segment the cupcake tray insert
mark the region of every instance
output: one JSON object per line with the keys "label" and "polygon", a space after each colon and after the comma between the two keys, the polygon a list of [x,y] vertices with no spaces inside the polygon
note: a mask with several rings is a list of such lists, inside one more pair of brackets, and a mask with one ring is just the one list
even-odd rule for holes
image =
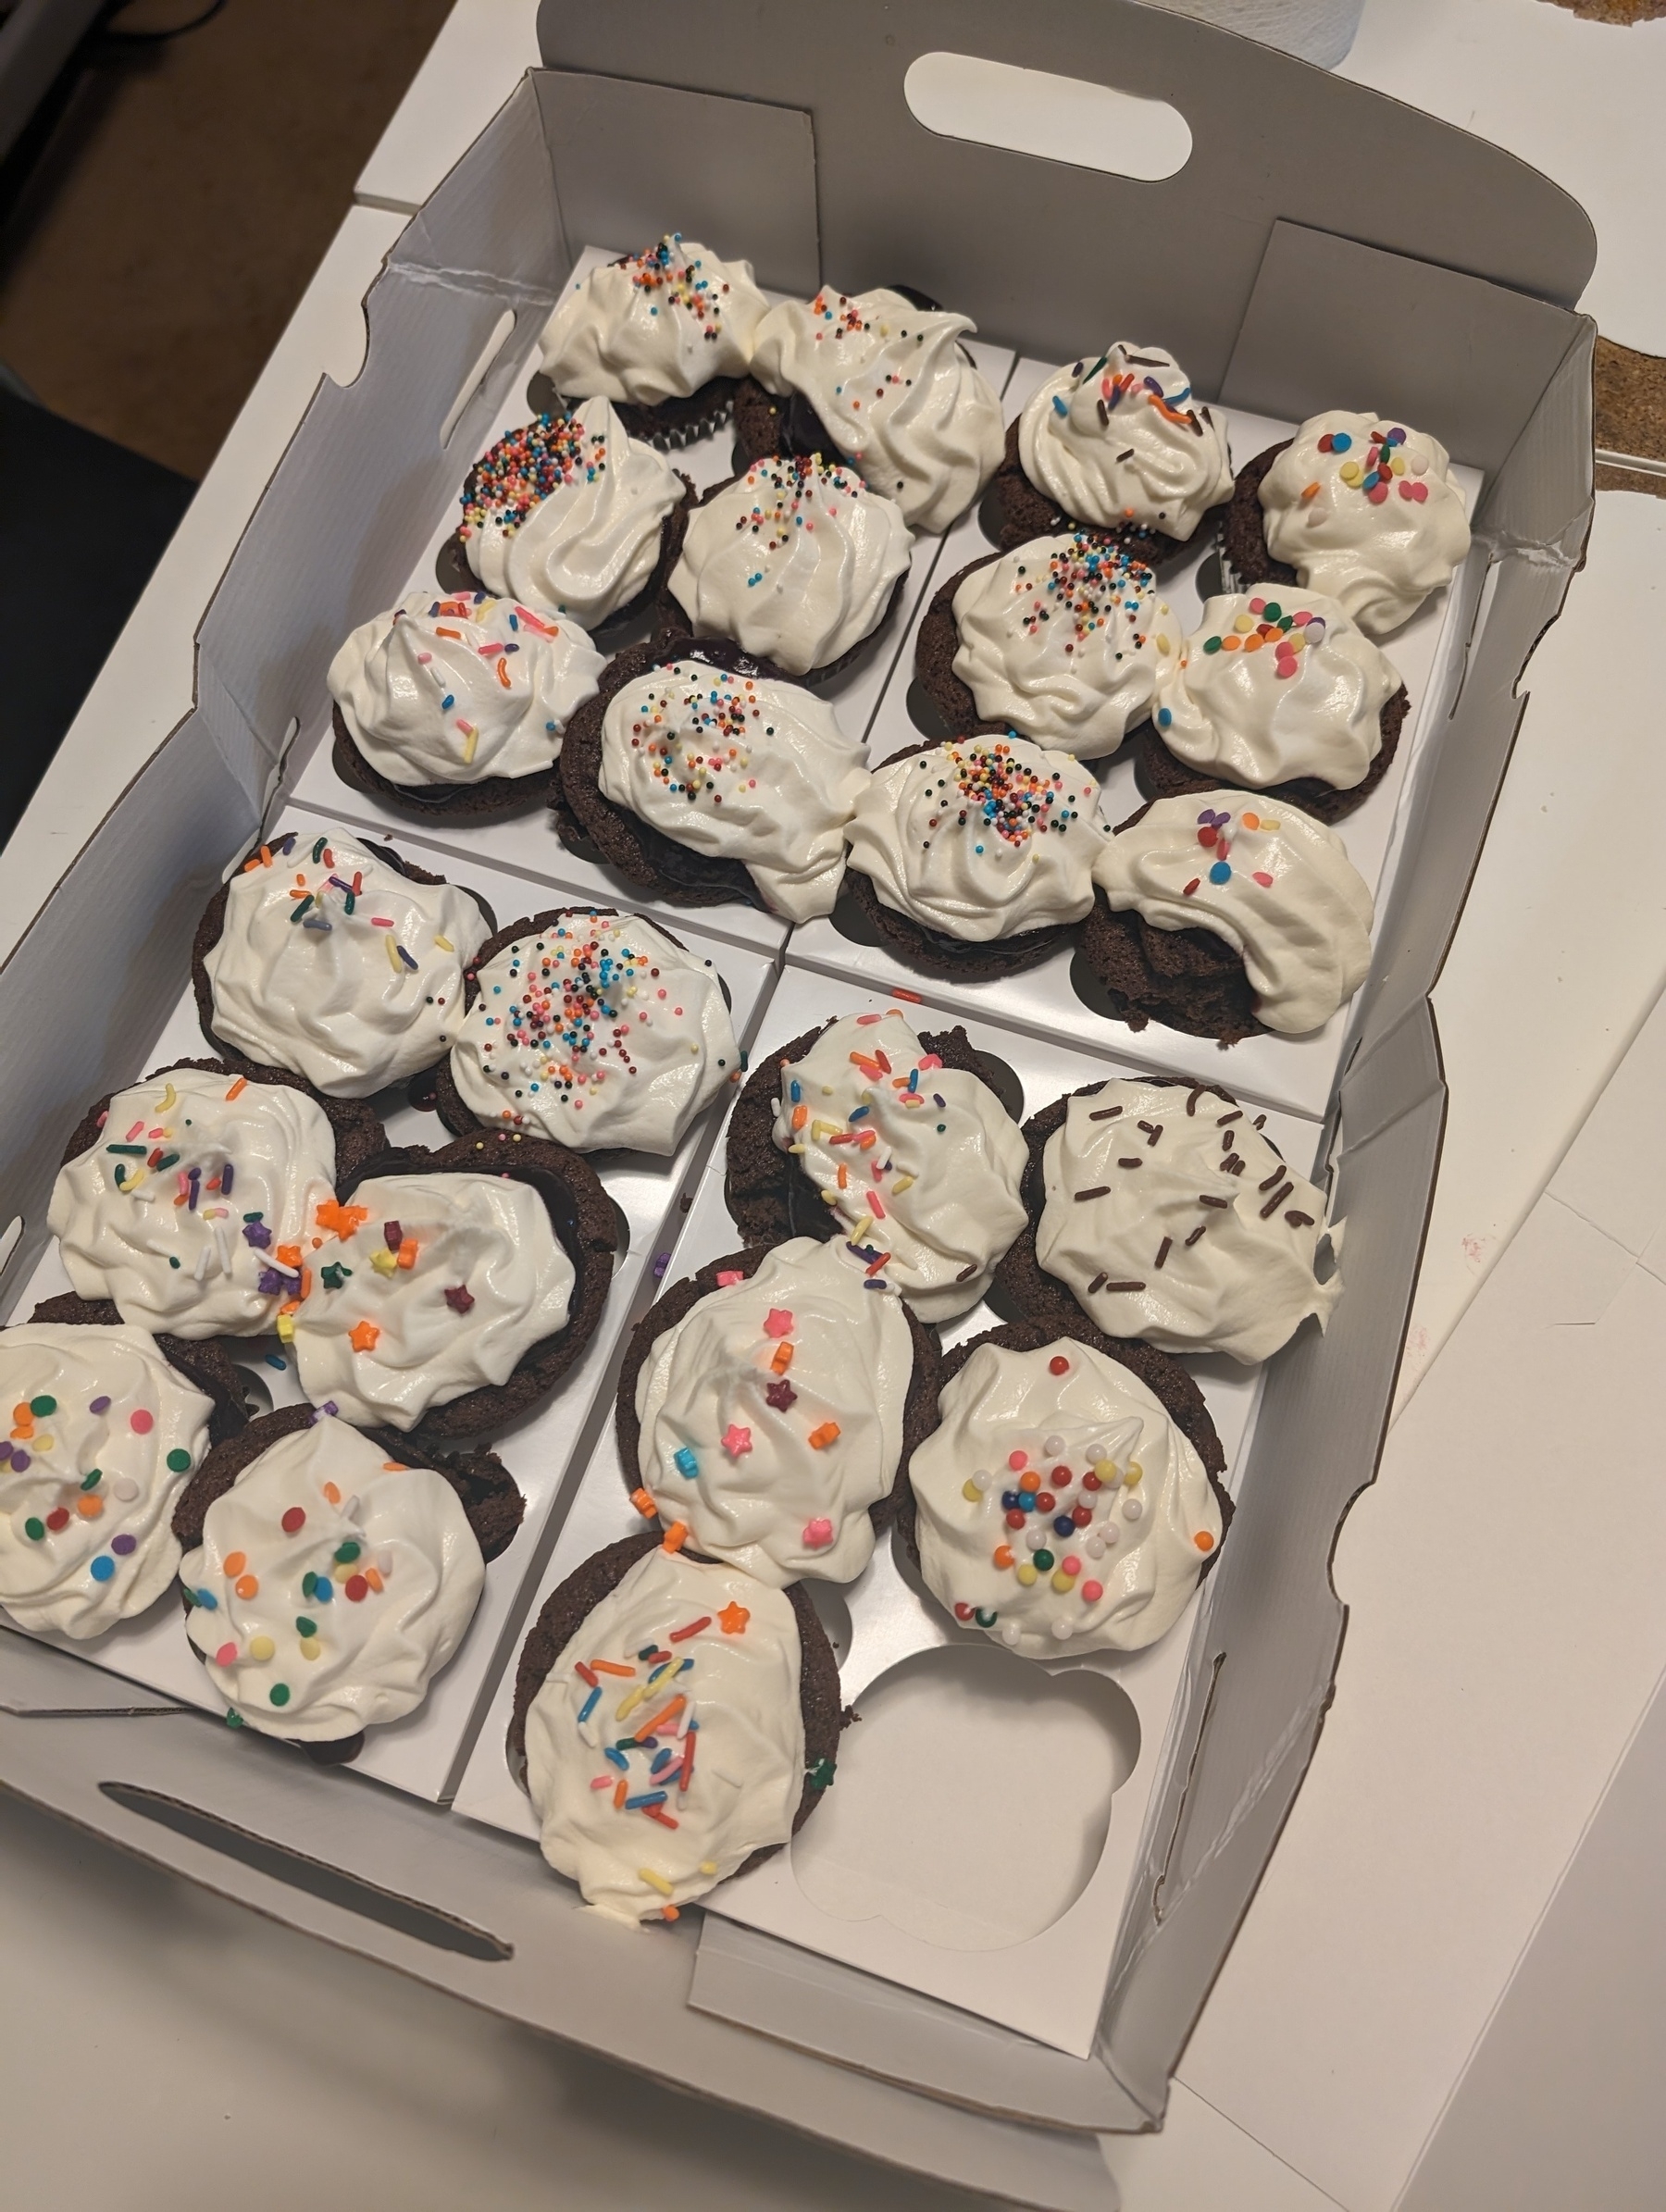
{"label": "cupcake tray insert", "polygon": [[[402,1721],[369,1730],[353,1770],[430,1800],[449,1796],[473,1737],[477,1710],[506,1653],[512,1660],[521,1598],[559,1506],[568,1468],[581,1461],[609,1408],[614,1361],[632,1315],[652,1299],[654,1260],[676,1235],[680,1198],[693,1186],[725,1108],[720,1095],[669,1160],[618,1151],[592,1162],[620,1217],[622,1243],[605,1309],[591,1343],[549,1400],[491,1440],[527,1498],[525,1517],[512,1546],[487,1567],[485,1588],[464,1640],[418,1708]],[[212,1712],[223,1709],[184,1631],[177,1589],[171,1587],[158,1603],[89,1647],[51,1634],[43,1638],[132,1681]],[[728,988],[733,1022],[742,1050],[765,1005],[773,971],[767,959],[716,938],[705,940],[679,918],[677,932],[692,951],[714,962]],[[503,924],[553,902],[550,890],[473,860],[453,870],[453,880],[482,893]],[[189,989],[126,1082],[175,1060],[209,1056]],[[233,1355],[276,1405],[301,1399],[292,1364],[274,1336],[239,1343]],[[399,1084],[375,1100],[393,1143],[438,1146],[450,1138],[435,1115],[411,1110]],[[11,1319],[26,1319],[37,1303],[71,1287],[53,1240],[12,1304]],[[294,827],[308,842],[332,824],[299,806],[281,811],[268,834],[275,839]]]}
{"label": "cupcake tray insert", "polygon": [[[914,1771],[936,1778],[914,1835],[901,1810],[890,1816],[897,1848],[845,1865],[828,1850],[835,1814],[861,1788],[862,1729],[846,1733],[841,1750],[845,1799],[835,1798],[783,1853],[708,1895],[708,1909],[994,2020],[1082,2058],[1088,2055],[1128,1888],[1147,1856],[1142,1825],[1167,1754],[1168,1725],[1181,1684],[1192,1629],[1214,1576],[1171,1632],[1145,1651],[1032,1664],[959,1625],[926,1592],[895,1538],[882,1535],[868,1568],[853,1584],[810,1584],[824,1602],[847,1704],[888,1700],[916,1654],[942,1653],[949,1680],[912,1684],[904,1714],[887,1721],[918,1737]],[[940,1891],[929,1842],[942,1792],[956,1786],[931,1748],[942,1700],[977,1695],[992,1666],[1010,1700],[1041,1730],[1062,1732],[1045,1795],[1001,1787],[996,1762],[965,1787],[967,1859],[984,1866],[1069,1862],[1078,1846],[1090,1856],[1080,1885],[1051,1924],[1011,1942],[994,1889],[980,1907],[980,1884],[956,1891],[953,1912],[928,1918]],[[611,1421],[605,1420],[527,1617],[582,1560],[642,1525],[626,1492]],[[950,1022],[889,993],[789,967],[770,999],[753,1051],[753,1061],[825,1021],[852,1013],[900,1012],[916,1031]],[[975,1046],[1005,1063],[1023,1087],[1024,1118],[1079,1086],[1140,1070],[1123,1056],[1094,1053],[974,1020],[967,1030]],[[531,1839],[537,1834],[529,1802],[509,1772],[503,1746],[515,1688],[512,1667],[502,1675],[454,1803],[456,1810]],[[1227,1454],[1226,1487],[1236,1492],[1260,1397],[1261,1373],[1221,1358],[1187,1358]],[[1133,1755],[1104,1821],[1107,1745],[1063,1721],[1049,1682],[1088,1669],[1113,1685],[1125,1724],[1115,1734]],[[743,1242],[724,1203],[726,1141],[711,1150],[665,1280],[679,1280]],[[1312,1174],[1323,1137],[1317,1122],[1273,1111],[1266,1130],[1299,1172]],[[984,1303],[942,1329],[946,1349],[1000,1323],[1000,1315]],[[909,1887],[912,1868],[924,1869],[917,1895]],[[813,1868],[802,1883],[794,1869],[808,1857]]]}

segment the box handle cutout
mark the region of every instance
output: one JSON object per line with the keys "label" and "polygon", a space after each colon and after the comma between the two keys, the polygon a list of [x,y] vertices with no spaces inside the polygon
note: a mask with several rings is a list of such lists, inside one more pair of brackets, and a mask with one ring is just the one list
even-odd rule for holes
{"label": "box handle cutout", "polygon": [[1177,173],[1189,160],[1193,137],[1184,116],[1166,102],[1122,92],[1111,86],[952,52],[936,51],[917,56],[905,74],[904,97],[914,118],[934,133],[1145,181],[1162,180]]}
{"label": "box handle cutout", "polygon": [[504,1961],[513,1957],[513,1946],[475,1925],[332,1868],[320,1861],[261,1837],[179,1799],[150,1789],[117,1782],[101,1782],[100,1793],[121,1807],[290,1886],[435,1947],[487,1962]]}
{"label": "box handle cutout", "polygon": [[457,396],[443,420],[441,431],[441,444],[447,447],[466,409],[481,390],[507,339],[514,329],[516,318],[513,309],[504,308],[494,324],[491,332],[465,379]]}

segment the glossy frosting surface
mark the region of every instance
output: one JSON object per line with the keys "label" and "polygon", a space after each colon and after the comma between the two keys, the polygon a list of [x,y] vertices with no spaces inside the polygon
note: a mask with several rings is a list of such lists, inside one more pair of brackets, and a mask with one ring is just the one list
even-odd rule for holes
{"label": "glossy frosting surface", "polygon": [[540,335],[541,367],[568,399],[597,395],[648,405],[692,394],[714,378],[740,378],[750,367],[753,336],[767,308],[747,260],[725,261],[700,242],[668,232],[653,247],[599,267],[568,286]]}
{"label": "glossy frosting surface", "polygon": [[1207,407],[1193,400],[1189,379],[1169,353],[1157,346],[1118,342],[1095,361],[1079,361],[1060,369],[1028,400],[1020,417],[1019,455],[1026,478],[1075,520],[1103,528],[1149,528],[1177,541],[1190,538],[1207,512],[1231,497],[1233,476],[1225,432]]}

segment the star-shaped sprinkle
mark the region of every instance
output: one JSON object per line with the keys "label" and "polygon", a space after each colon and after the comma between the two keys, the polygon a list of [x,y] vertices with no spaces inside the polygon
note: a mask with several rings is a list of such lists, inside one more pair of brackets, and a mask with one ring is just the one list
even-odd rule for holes
{"label": "star-shaped sprinkle", "polygon": [[717,1619],[722,1633],[727,1635],[736,1635],[744,1633],[751,1617],[748,1609],[736,1602],[730,1602],[719,1610]]}
{"label": "star-shaped sprinkle", "polygon": [[826,1517],[816,1517],[806,1523],[802,1532],[802,1540],[806,1548],[814,1550],[825,1548],[833,1544],[834,1531],[832,1521]]}
{"label": "star-shaped sprinkle", "polygon": [[766,1402],[775,1410],[785,1411],[795,1403],[798,1395],[794,1389],[784,1378],[767,1385],[765,1393]]}
{"label": "star-shaped sprinkle", "polygon": [[752,1448],[751,1428],[730,1423],[721,1439],[724,1449],[732,1457],[739,1457],[751,1452]]}
{"label": "star-shaped sprinkle", "polygon": [[781,1338],[789,1335],[794,1325],[794,1317],[789,1310],[772,1309],[767,1313],[763,1325],[765,1335],[771,1338]]}

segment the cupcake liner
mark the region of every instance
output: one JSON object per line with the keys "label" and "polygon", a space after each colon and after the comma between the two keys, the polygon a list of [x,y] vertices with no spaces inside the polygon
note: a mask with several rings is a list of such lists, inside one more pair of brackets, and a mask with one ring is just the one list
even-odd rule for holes
{"label": "cupcake liner", "polygon": [[[614,410],[628,435],[666,453],[684,449],[716,432],[732,417],[740,379],[714,377],[690,395],[671,397],[660,403],[613,401]],[[589,395],[561,393],[542,370],[533,374],[527,390],[527,403],[535,414],[568,414]]]}

